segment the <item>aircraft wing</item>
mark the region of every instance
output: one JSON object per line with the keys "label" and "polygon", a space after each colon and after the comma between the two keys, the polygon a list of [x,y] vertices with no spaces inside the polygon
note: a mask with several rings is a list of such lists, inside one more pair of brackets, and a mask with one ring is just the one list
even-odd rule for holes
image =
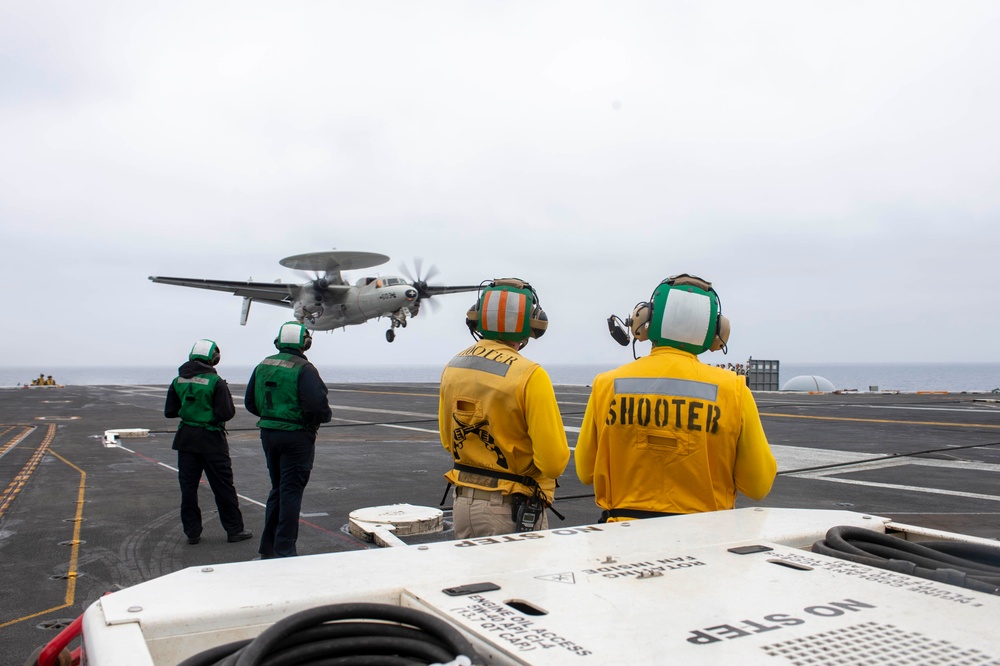
{"label": "aircraft wing", "polygon": [[[254,300],[287,307],[291,307],[301,286],[295,284],[275,282],[230,281],[209,279],[150,276],[149,280],[158,283],[227,292]],[[347,292],[349,287],[345,286],[331,285],[326,290],[335,296],[339,292]]]}
{"label": "aircraft wing", "polygon": [[291,306],[297,286],[293,284],[215,280],[207,279],[149,276],[151,282],[226,292],[239,296],[251,298],[256,301],[264,301],[280,305]]}
{"label": "aircraft wing", "polygon": [[437,286],[427,285],[420,288],[421,296],[425,297],[453,293],[457,293],[474,291],[478,291],[481,287],[481,285],[466,286]]}

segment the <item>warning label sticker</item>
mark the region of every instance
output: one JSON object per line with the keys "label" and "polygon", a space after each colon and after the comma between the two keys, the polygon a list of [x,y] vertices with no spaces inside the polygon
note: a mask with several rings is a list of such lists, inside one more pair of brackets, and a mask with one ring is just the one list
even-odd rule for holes
{"label": "warning label sticker", "polygon": [[705,562],[691,556],[680,556],[676,557],[662,558],[629,562],[603,562],[597,567],[582,570],[583,575],[595,575],[610,579],[619,578],[645,578],[667,574],[668,572],[696,567],[705,566]]}
{"label": "warning label sticker", "polygon": [[570,640],[547,628],[536,620],[518,612],[509,606],[492,601],[480,595],[468,596],[468,605],[448,609],[453,613],[519,652],[526,652],[550,650],[563,651],[582,657],[590,656],[592,651],[576,642]]}

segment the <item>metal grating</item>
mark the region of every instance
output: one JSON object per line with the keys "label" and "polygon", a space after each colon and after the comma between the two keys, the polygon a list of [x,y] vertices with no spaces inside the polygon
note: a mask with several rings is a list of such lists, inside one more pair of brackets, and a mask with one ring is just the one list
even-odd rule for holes
{"label": "metal grating", "polygon": [[881,666],[901,666],[918,664],[922,666],[971,666],[1000,665],[1000,661],[975,649],[962,648],[947,641],[933,639],[916,632],[900,630],[896,626],[869,622],[761,647],[769,656],[783,657],[796,666],[818,666],[874,664]]}

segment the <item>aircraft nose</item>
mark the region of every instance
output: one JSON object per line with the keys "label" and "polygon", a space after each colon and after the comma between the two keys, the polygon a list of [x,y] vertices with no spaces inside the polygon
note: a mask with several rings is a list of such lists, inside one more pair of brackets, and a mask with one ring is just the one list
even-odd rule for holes
{"label": "aircraft nose", "polygon": [[405,297],[409,300],[415,300],[418,294],[416,290],[411,288],[405,291]]}

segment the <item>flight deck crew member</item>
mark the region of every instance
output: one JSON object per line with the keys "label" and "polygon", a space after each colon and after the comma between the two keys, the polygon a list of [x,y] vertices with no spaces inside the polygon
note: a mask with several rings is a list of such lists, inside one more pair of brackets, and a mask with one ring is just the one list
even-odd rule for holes
{"label": "flight deck crew member", "polygon": [[[594,486],[596,504],[602,509],[601,522],[730,509],[734,508],[737,491],[755,500],[763,499],[770,490],[778,468],[763,430],[756,404],[743,376],[699,362],[697,355],[707,350],[725,350],[729,335],[729,321],[721,313],[718,296],[709,282],[684,274],[662,281],[649,302],[639,303],[626,323],[636,340],[652,340],[651,354],[595,377],[575,451],[577,477],[585,484]],[[615,317],[608,319],[614,338],[626,346],[629,334],[613,324]]]}
{"label": "flight deck crew member", "polygon": [[303,353],[311,347],[312,335],[301,323],[291,321],[282,325],[274,342],[278,353],[263,360],[253,371],[246,390],[245,407],[251,413],[259,417],[258,424],[271,484],[265,510],[265,522],[258,551],[263,559],[295,556],[302,497],[313,466],[316,435],[320,424],[331,421],[332,414],[327,397],[328,391],[317,370]]}
{"label": "flight deck crew member", "polygon": [[538,296],[530,285],[518,279],[495,280],[482,289],[475,305],[467,312],[467,325],[477,342],[454,357],[443,371],[440,386],[439,427],[442,444],[452,455],[454,468],[444,475],[455,488],[453,515],[456,538],[460,539],[547,529],[546,507],[553,503],[557,477],[563,473],[570,457],[567,439],[550,378],[543,367],[519,354],[530,338],[540,337],[547,328],[547,317],[538,304]]}
{"label": "flight deck crew member", "polygon": [[213,340],[201,339],[194,344],[189,354],[189,360],[179,367],[177,376],[168,388],[164,410],[165,418],[181,418],[171,447],[177,451],[178,477],[181,490],[181,523],[189,544],[199,544],[202,528],[202,517],[198,503],[198,492],[203,472],[207,478],[214,496],[220,519],[230,542],[242,541],[253,537],[252,531],[246,530],[235,487],[225,427],[225,423],[235,416],[235,408],[228,384],[218,374],[215,367],[221,359],[220,349]]}

